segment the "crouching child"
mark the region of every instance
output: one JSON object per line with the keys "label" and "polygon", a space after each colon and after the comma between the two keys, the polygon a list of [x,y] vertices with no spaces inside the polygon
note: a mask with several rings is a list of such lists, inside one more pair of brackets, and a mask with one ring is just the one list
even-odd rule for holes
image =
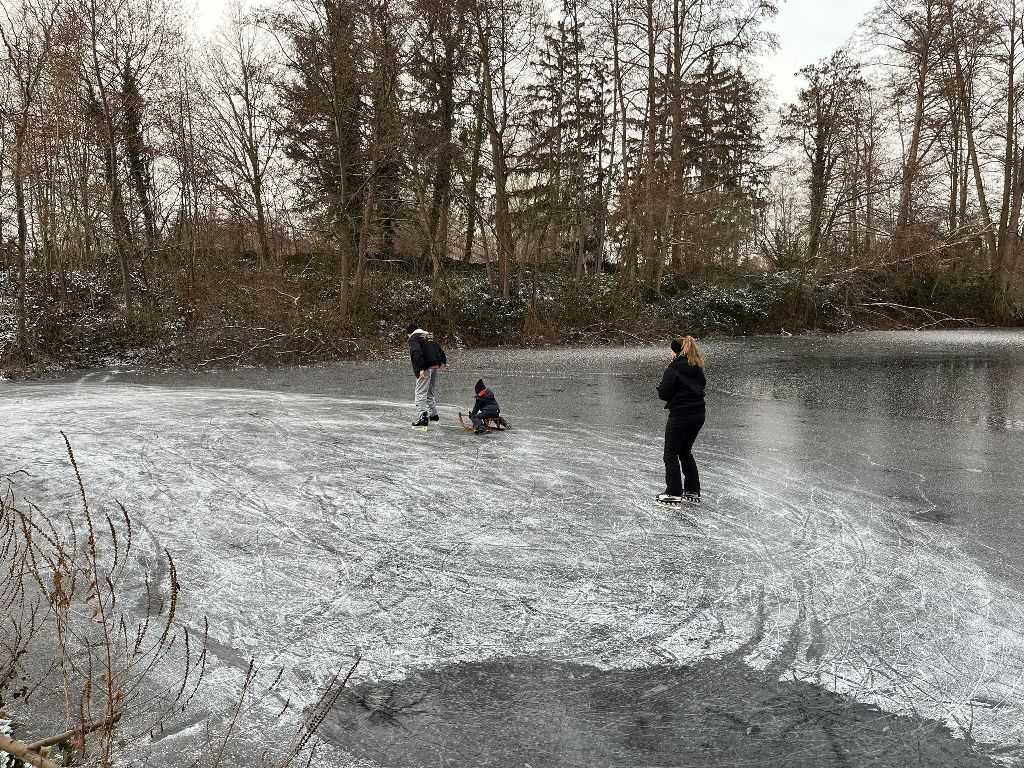
{"label": "crouching child", "polygon": [[493,392],[487,388],[482,379],[475,384],[475,391],[476,397],[474,406],[469,415],[475,429],[475,434],[483,434],[487,433],[486,419],[496,419],[501,428],[507,429],[508,425],[500,414],[500,407]]}

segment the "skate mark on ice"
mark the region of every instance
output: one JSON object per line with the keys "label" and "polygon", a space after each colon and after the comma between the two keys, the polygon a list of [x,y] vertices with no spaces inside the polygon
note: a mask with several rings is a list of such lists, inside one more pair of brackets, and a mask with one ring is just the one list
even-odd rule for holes
{"label": "skate mark on ice", "polygon": [[453,425],[415,444],[399,419],[381,419],[388,402],[214,390],[172,390],[93,386],[25,398],[3,418],[22,454],[34,499],[50,507],[75,496],[61,462],[56,427],[67,425],[94,500],[122,499],[156,542],[175,553],[187,597],[181,615],[196,627],[209,614],[214,640],[239,658],[258,657],[287,668],[297,708],[310,701],[317,680],[346,661],[352,647],[362,648],[361,681],[393,682],[438,665],[529,656],[616,672],[706,662],[738,653],[752,673],[813,684],[898,715],[918,715],[970,730],[976,742],[1010,745],[1022,742],[1022,601],[968,558],[950,530],[913,517],[922,500],[899,501],[859,486],[854,476],[841,488],[825,465],[795,468],[771,457],[755,464],[724,451],[712,430],[696,446],[708,502],[690,512],[694,524],[650,504],[662,472],[658,440],[552,421],[549,428],[510,432],[487,444],[467,442]]}

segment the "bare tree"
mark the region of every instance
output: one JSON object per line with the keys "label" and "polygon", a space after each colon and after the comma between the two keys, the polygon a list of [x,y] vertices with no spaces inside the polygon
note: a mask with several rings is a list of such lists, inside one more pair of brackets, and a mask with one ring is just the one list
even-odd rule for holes
{"label": "bare tree", "polygon": [[215,139],[215,153],[224,174],[220,190],[234,210],[248,220],[255,230],[260,265],[266,267],[275,261],[270,235],[271,223],[267,204],[268,175],[278,159],[280,136],[277,125],[275,92],[278,66],[268,41],[261,40],[259,27],[248,17],[241,0],[237,0],[230,6],[228,19],[215,38],[209,61],[211,134]]}
{"label": "bare tree", "polygon": [[807,161],[809,213],[807,247],[807,258],[822,266],[821,252],[829,240],[837,209],[829,210],[836,168],[840,160],[847,131],[846,122],[854,114],[856,93],[865,85],[859,73],[859,68],[842,50],[823,63],[803,68],[800,73],[806,79],[806,87],[799,92],[797,103],[789,106],[784,116],[784,124],[791,130],[790,138],[802,149]]}
{"label": "bare tree", "polygon": [[934,141],[924,144],[926,121],[932,106],[933,92],[930,87],[933,70],[942,54],[948,17],[945,6],[938,0],[886,0],[878,21],[877,32],[899,59],[905,69],[908,91],[913,106],[909,117],[910,133],[904,156],[900,177],[899,195],[893,237],[893,250],[900,256],[908,255],[910,230],[913,219],[913,194],[915,185],[918,181],[924,157]]}
{"label": "bare tree", "polygon": [[26,360],[31,354],[27,326],[27,311],[26,304],[29,225],[26,200],[27,148],[30,127],[40,82],[50,54],[57,17],[61,9],[59,5],[27,1],[20,3],[14,14],[5,6],[4,19],[0,20],[0,36],[7,55],[4,63],[15,88],[13,151],[10,158],[17,222],[17,259],[18,281],[17,316],[17,345],[20,356]]}

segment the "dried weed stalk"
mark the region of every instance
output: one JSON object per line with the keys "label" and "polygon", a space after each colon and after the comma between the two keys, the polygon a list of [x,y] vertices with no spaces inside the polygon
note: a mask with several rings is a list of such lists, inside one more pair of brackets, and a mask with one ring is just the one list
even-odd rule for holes
{"label": "dried weed stalk", "polygon": [[[53,713],[46,725],[59,733],[32,741],[17,741],[0,728],[0,767],[9,762],[7,755],[39,768],[82,763],[106,768],[114,763],[116,749],[158,731],[195,698],[206,668],[208,625],[197,634],[176,620],[181,591],[174,559],[167,549],[155,553],[137,543],[130,513],[119,503],[115,514],[98,513],[91,506],[71,443],[64,438],[80,501],[72,514],[52,515],[15,495],[16,477],[0,475],[0,611],[6,618],[0,625],[0,721],[8,707]],[[280,672],[267,687],[259,684],[257,666],[252,663],[220,733],[209,733],[202,757],[192,765],[217,766],[225,764],[229,746],[242,742],[239,725],[248,710],[275,692]],[[346,675],[336,675],[278,756],[264,755],[251,762],[281,768],[314,754],[313,736],[358,666],[358,659]]]}

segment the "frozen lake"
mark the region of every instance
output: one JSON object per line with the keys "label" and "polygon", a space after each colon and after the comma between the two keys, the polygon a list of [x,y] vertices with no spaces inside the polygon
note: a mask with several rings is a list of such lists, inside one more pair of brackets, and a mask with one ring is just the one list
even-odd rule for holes
{"label": "frozen lake", "polygon": [[[406,361],[175,375],[106,370],[44,383],[0,383],[0,475],[22,470],[17,491],[48,509],[73,508],[74,488],[58,430],[68,433],[94,504],[124,502],[153,544],[170,549],[177,559],[184,621],[211,625],[211,673],[204,714],[216,721],[250,659],[285,670],[281,696],[307,705],[332,671],[362,655],[353,690],[324,724],[322,766],[658,766],[759,763],[782,765],[978,765],[1024,758],[1024,332],[977,331],[716,340],[708,344],[708,422],[695,448],[707,504],[683,516],[650,504],[662,484],[661,439],[665,414],[653,391],[668,355],[653,348],[454,351],[440,386],[442,423],[425,434],[410,430],[412,376]],[[514,431],[480,438],[460,431],[454,415],[472,404],[472,385],[481,375],[496,392]],[[160,765],[195,747],[191,718],[153,745]]]}

